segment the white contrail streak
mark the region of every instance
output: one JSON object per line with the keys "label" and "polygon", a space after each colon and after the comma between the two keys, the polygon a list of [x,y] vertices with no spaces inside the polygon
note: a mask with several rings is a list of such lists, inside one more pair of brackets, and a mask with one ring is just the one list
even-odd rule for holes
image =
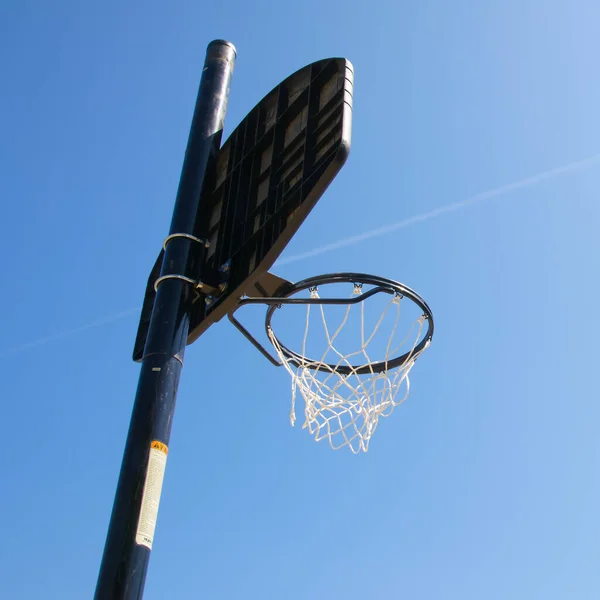
{"label": "white contrail streak", "polygon": [[584,168],[600,162],[600,154],[596,154],[585,159],[552,169],[478,194],[467,199],[443,206],[421,214],[417,215],[352,236],[277,261],[277,266],[288,264],[323,254],[338,249],[354,245],[368,239],[376,238],[412,225],[433,219],[447,213],[456,211],[476,203],[510,193],[516,190],[522,189],[576,170]]}
{"label": "white contrail streak", "polygon": [[[459,210],[473,204],[509,193],[573,171],[579,170],[600,162],[600,154],[596,154],[585,159],[562,166],[483,192],[464,200],[460,201],[374,229],[298,254],[277,261],[277,266],[293,263],[338,249],[354,245],[363,241],[381,236],[440,216],[444,214]],[[67,330],[14,347],[0,353],[0,358],[11,356],[36,347],[98,327],[112,323],[140,311],[139,307],[122,311],[116,314],[102,318],[73,329]]]}
{"label": "white contrail streak", "polygon": [[0,353],[0,358],[11,356],[25,351],[34,348],[95,328],[103,326],[117,321],[133,314],[140,312],[140,308],[132,308],[120,312],[94,321],[75,328],[61,331],[55,334],[44,337],[19,345],[15,346]]}

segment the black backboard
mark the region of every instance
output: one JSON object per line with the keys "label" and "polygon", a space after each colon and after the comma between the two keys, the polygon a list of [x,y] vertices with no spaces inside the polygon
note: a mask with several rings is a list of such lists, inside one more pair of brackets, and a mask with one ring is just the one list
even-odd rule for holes
{"label": "black backboard", "polygon": [[[315,62],[298,71],[279,84],[252,109],[220,149],[214,164],[214,172],[203,192],[202,208],[197,220],[196,235],[210,242],[201,279],[210,283],[226,283],[226,289],[206,296],[206,289],[196,291],[188,342],[193,342],[213,323],[219,320],[235,307],[239,300],[274,263],[345,162],[350,151],[353,86],[353,68],[349,61],[340,57]],[[160,255],[148,281],[147,293],[134,352],[134,360],[141,360],[153,301],[154,282],[160,271]]]}

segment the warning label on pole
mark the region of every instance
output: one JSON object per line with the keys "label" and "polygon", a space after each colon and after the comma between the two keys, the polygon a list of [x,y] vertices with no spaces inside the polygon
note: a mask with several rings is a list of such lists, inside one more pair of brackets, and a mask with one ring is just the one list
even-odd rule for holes
{"label": "warning label on pole", "polygon": [[136,534],[136,543],[145,546],[151,550],[152,546],[161,495],[168,451],[168,447],[164,444],[158,441],[153,441],[151,445],[139,519]]}

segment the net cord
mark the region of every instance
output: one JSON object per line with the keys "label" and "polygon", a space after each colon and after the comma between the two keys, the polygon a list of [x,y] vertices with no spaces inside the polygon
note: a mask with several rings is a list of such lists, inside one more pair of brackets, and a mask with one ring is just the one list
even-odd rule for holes
{"label": "net cord", "polygon": [[[292,392],[290,420],[293,427],[296,420],[296,399],[299,391],[305,403],[303,425],[317,441],[327,438],[331,447],[337,449],[348,446],[353,453],[366,452],[371,438],[377,428],[380,417],[387,417],[407,398],[410,388],[409,373],[418,355],[414,353],[421,337],[426,318],[422,316],[415,320],[403,340],[397,344],[393,344],[401,316],[401,295],[394,295],[386,305],[371,332],[367,336],[365,322],[365,302],[360,302],[360,349],[344,354],[336,346],[336,340],[347,325],[353,305],[346,305],[340,325],[332,333],[325,314],[325,305],[319,304],[319,319],[323,328],[327,344],[319,359],[312,360],[306,357],[311,323],[311,304],[307,304],[302,345],[303,360],[298,364],[287,357],[273,332],[269,329],[269,337],[282,363],[292,378]],[[385,348],[385,364],[413,339],[407,361],[397,368],[376,373],[370,367],[370,372],[358,375],[351,359],[361,356],[361,362],[370,366],[373,362],[366,350],[379,332],[387,314],[395,307],[396,311]],[[350,368],[351,373],[347,375],[338,374],[337,369],[342,364]],[[317,289],[310,289],[310,298],[319,298]],[[352,295],[363,293],[360,286],[355,286]],[[404,382],[405,392],[399,400],[397,396]],[[335,361],[326,360],[331,353],[336,357]]]}

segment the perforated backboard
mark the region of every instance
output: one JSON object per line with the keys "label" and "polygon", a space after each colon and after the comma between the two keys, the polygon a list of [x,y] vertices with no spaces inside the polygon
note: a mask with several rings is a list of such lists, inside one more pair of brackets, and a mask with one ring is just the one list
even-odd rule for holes
{"label": "perforated backboard", "polygon": [[[201,278],[208,281],[226,283],[226,289],[209,296],[198,290],[194,302],[188,343],[193,342],[213,323],[224,317],[267,271],[277,259],[345,162],[350,151],[353,86],[353,69],[350,62],[342,58],[320,60],[299,70],[277,86],[252,109],[222,146],[213,164],[214,172],[207,178],[195,235],[210,242]],[[140,360],[153,304],[153,284],[160,271],[160,256],[150,276],[134,353],[134,360]]]}

